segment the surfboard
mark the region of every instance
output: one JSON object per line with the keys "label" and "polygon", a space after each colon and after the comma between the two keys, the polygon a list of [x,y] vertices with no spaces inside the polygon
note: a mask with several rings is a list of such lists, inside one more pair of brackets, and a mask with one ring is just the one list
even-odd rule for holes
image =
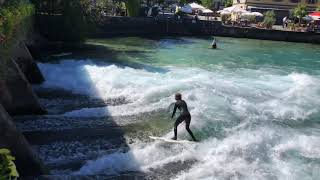
{"label": "surfboard", "polygon": [[193,141],[183,140],[174,140],[162,137],[150,136],[148,137],[154,140],[158,140],[170,143],[193,143]]}

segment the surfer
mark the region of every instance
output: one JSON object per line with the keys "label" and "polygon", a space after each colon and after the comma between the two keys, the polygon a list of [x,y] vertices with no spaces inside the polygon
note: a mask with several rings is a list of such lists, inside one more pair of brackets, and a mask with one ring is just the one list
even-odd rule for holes
{"label": "surfer", "polygon": [[174,137],[171,139],[176,140],[177,140],[177,128],[180,123],[184,121],[185,121],[186,125],[186,129],[194,141],[197,141],[189,127],[190,125],[191,120],[191,116],[188,110],[188,108],[186,103],[183,99],[182,101],[182,96],[180,93],[176,93],[175,96],[176,103],[175,104],[172,116],[171,118],[173,118],[177,109],[178,108],[181,112],[180,116],[177,118],[174,124]]}

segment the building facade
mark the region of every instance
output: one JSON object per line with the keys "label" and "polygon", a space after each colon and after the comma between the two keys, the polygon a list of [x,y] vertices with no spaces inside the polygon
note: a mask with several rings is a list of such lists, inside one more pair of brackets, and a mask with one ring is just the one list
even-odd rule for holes
{"label": "building facade", "polygon": [[265,8],[270,9],[274,9],[289,10],[294,8],[300,3],[305,3],[307,6],[308,10],[312,11],[316,9],[316,7],[320,5],[320,0],[233,0],[233,4],[236,5],[240,5],[247,9],[249,9],[253,7]]}
{"label": "building facade", "polygon": [[290,10],[294,9],[299,3],[305,3],[309,12],[314,11],[319,5],[320,7],[320,0],[233,0],[233,5],[239,6],[244,9],[249,10],[253,12],[259,12],[263,13],[270,10],[274,10],[277,19],[276,24],[281,24],[282,20],[285,16],[289,17],[290,15]]}

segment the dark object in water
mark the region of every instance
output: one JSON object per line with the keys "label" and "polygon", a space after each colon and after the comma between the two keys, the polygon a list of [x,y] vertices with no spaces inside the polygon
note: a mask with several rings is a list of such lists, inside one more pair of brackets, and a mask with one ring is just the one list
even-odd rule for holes
{"label": "dark object in water", "polygon": [[216,49],[217,47],[216,40],[214,38],[211,44],[211,47],[212,49]]}

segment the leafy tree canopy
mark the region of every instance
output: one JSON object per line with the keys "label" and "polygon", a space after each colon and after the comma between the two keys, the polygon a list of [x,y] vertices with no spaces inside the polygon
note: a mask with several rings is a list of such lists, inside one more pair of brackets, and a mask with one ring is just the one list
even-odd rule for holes
{"label": "leafy tree canopy", "polygon": [[300,3],[295,9],[294,7],[293,14],[294,16],[300,19],[301,18],[307,15],[308,14],[306,5],[304,3]]}

